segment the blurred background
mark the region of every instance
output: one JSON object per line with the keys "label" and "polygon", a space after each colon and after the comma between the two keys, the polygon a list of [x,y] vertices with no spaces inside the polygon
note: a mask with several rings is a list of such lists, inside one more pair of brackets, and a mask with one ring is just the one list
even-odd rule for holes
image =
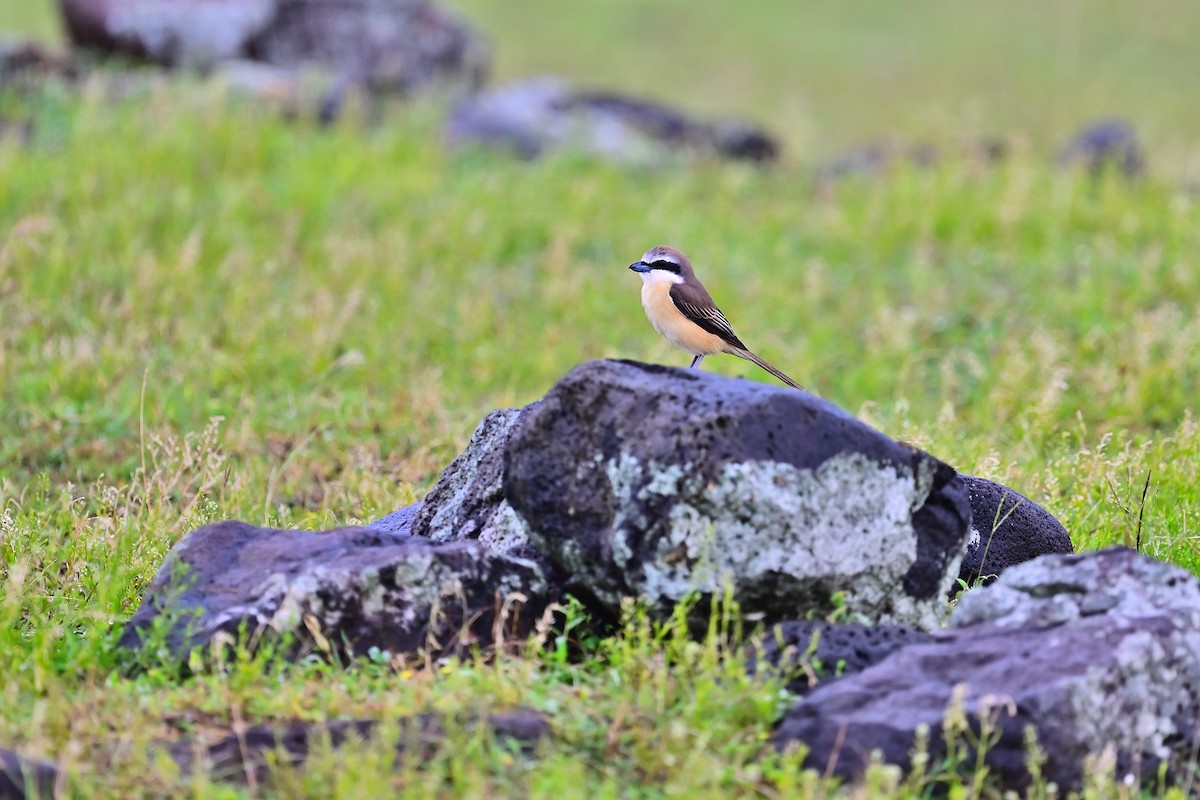
{"label": "blurred background", "polygon": [[[1154,156],[1150,168],[1195,175],[1200,114],[1193,97],[1200,64],[1194,33],[1200,29],[1200,4],[1183,0],[1157,0],[1152,5],[1124,0],[1013,0],[997,3],[920,0],[898,4],[887,0],[794,2],[761,0],[736,7],[720,0],[575,0],[567,4],[530,0],[458,0],[449,4],[485,35],[492,45],[492,83],[549,72],[584,86],[629,92],[673,103],[700,115],[732,115],[754,119],[784,140],[789,158],[815,161],[884,137],[927,140],[1018,135],[1050,148],[1090,119],[1115,116],[1130,120]],[[0,0],[0,32],[63,41],[53,0]]]}

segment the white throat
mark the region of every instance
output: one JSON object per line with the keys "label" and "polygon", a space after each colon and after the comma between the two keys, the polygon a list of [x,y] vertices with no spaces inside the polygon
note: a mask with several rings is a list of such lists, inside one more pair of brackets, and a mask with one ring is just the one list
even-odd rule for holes
{"label": "white throat", "polygon": [[656,284],[660,283],[669,284],[681,284],[685,282],[683,276],[674,273],[667,270],[657,269],[651,269],[649,272],[638,273],[645,284]]}

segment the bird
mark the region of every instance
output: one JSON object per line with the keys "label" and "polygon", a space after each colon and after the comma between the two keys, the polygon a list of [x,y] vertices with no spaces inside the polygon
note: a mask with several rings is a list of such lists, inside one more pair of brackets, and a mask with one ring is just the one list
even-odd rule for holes
{"label": "bird", "polygon": [[629,265],[629,269],[639,274],[643,282],[641,293],[642,304],[649,321],[656,331],[677,347],[693,356],[690,368],[697,369],[705,356],[721,353],[731,354],[752,362],[789,386],[803,390],[802,386],[750,350],[735,333],[731,325],[695,274],[690,261],[679,249],[660,244],[646,251],[640,260]]}

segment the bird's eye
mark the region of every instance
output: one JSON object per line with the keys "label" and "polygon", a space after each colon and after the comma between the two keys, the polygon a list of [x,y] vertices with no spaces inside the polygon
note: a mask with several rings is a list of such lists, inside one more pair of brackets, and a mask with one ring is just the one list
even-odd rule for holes
{"label": "bird's eye", "polygon": [[680,266],[672,261],[664,260],[656,260],[649,265],[651,269],[659,269],[668,271],[676,274],[680,274]]}

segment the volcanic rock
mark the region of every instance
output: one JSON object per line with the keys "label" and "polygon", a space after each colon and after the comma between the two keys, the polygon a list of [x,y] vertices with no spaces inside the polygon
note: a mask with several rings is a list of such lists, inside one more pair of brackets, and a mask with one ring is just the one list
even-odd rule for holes
{"label": "volcanic rock", "polygon": [[464,652],[473,645],[488,646],[525,641],[550,600],[548,584],[535,563],[495,553],[471,542],[439,544],[417,537],[402,537],[364,528],[344,528],[321,533],[263,528],[228,520],[195,530],[173,548],[119,642],[122,647],[139,649],[156,642],[154,628],[166,626],[164,646],[168,654],[179,657],[207,643],[235,637],[243,628],[253,644],[260,636],[294,635],[298,651],[308,647],[360,655],[375,649],[393,654],[438,656]]}
{"label": "volcanic rock", "polygon": [[1049,555],[1008,569],[993,585],[967,592],[952,617],[953,628],[936,641],[907,645],[867,670],[818,687],[794,705],[775,730],[774,743],[780,748],[802,741],[808,749],[806,765],[851,779],[860,777],[874,750],[884,761],[908,770],[921,735],[931,764],[939,764],[949,751],[947,736],[966,752],[965,768],[973,769],[979,741],[986,741],[985,763],[1000,788],[1022,792],[1031,782],[1027,729],[1032,729],[1043,758],[1039,773],[1063,792],[1079,790],[1087,765],[1107,760],[1116,766],[1118,779],[1153,783],[1161,766],[1169,780],[1194,755],[1199,744],[1196,722],[1200,714],[1200,582],[1188,572],[1121,549],[1077,555]]}

